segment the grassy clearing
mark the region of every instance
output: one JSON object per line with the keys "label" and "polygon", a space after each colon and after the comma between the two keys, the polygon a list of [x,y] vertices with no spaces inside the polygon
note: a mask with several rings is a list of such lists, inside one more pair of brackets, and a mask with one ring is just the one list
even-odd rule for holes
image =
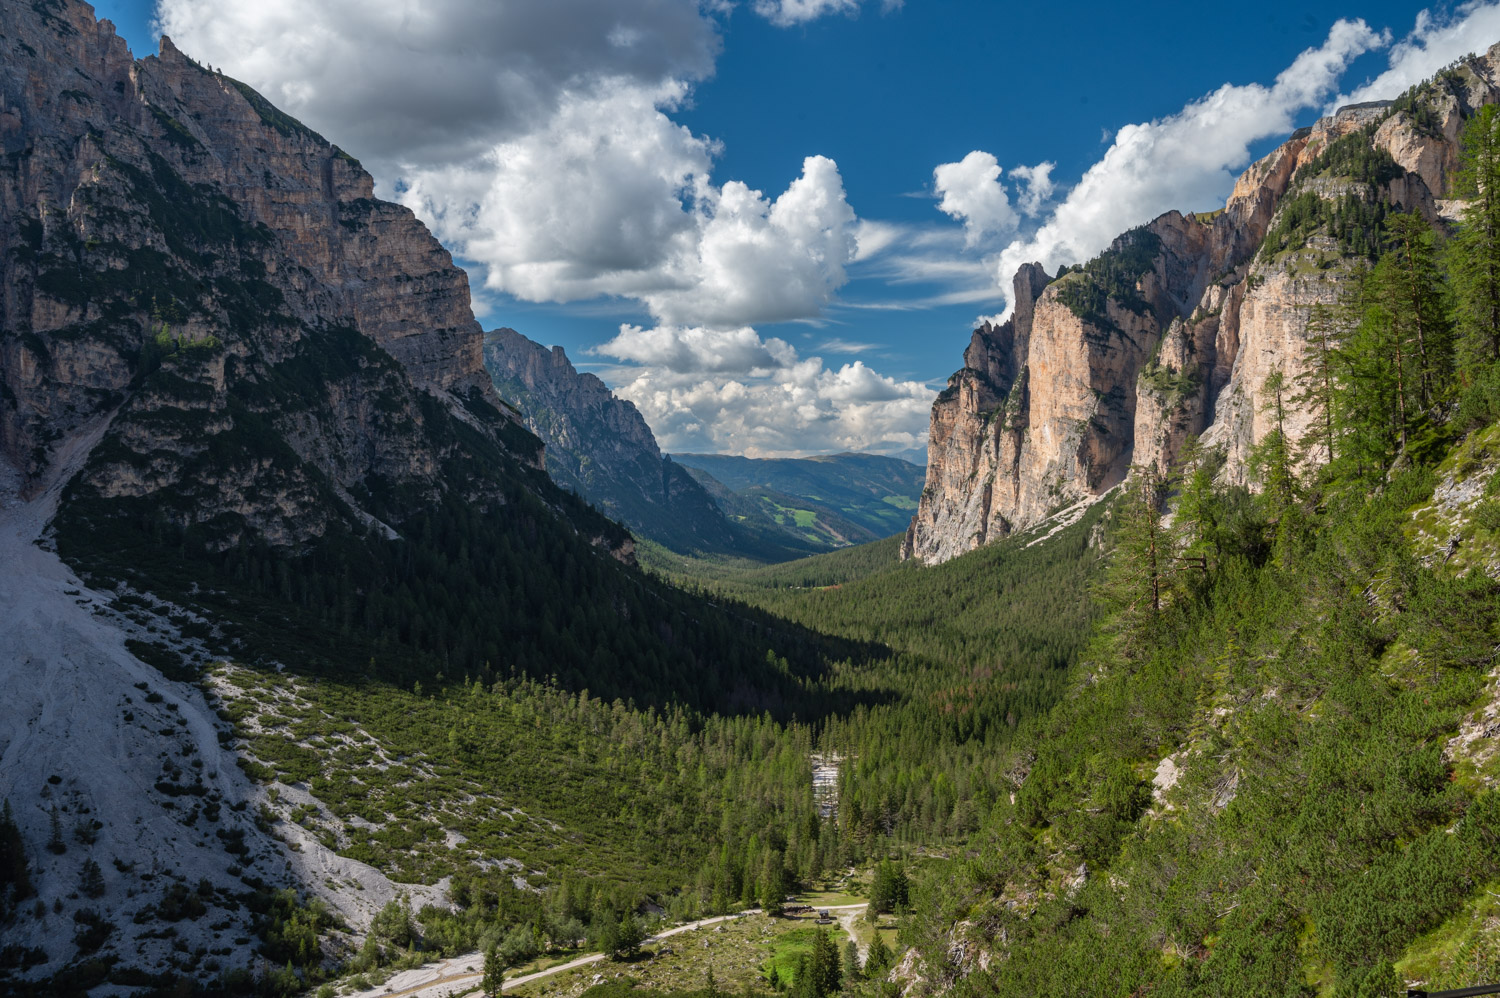
{"label": "grassy clearing", "polygon": [[530,961],[507,969],[506,974],[507,978],[516,978],[560,966],[587,954],[587,949],[575,948],[553,950],[541,955]]}
{"label": "grassy clearing", "polygon": [[[880,915],[878,925],[872,925],[862,914],[846,921],[846,927],[840,926],[845,939],[850,931],[853,934],[861,950],[865,951],[878,933],[888,947],[893,951],[897,948],[897,921],[893,915]],[[841,946],[844,940],[840,939]]]}

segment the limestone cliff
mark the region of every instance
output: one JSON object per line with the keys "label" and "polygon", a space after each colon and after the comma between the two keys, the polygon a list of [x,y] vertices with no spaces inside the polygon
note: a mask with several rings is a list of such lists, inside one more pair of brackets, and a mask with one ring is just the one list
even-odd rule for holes
{"label": "limestone cliff", "polygon": [[[518,475],[542,496],[558,496],[542,473],[542,446],[502,404],[482,366],[482,331],[472,315],[466,274],[407,208],[374,199],[372,179],[354,159],[238,82],[199,65],[162,38],[160,55],[134,60],[123,41],[82,2],[0,4],[0,148],[0,453],[34,484],[81,428],[108,419],[110,426],[64,503],[62,515],[153,517],[202,532],[210,548],[254,542],[296,547],[340,524],[390,530],[389,523],[449,492],[486,507],[499,505],[505,482]],[[579,528],[623,545],[623,533],[595,516]]]}
{"label": "limestone cliff", "polygon": [[715,501],[688,471],[662,454],[652,432],[632,402],[616,397],[599,377],[576,370],[561,347],[546,348],[506,327],[484,334],[484,361],[502,397],[518,407],[526,424],[546,445],[546,467],[554,480],[643,535],[678,551],[723,552],[738,551],[745,545]]}
{"label": "limestone cliff", "polygon": [[[903,556],[937,563],[1043,519],[1064,507],[1099,496],[1123,480],[1133,464],[1171,465],[1191,434],[1225,450],[1227,478],[1246,482],[1250,450],[1270,429],[1258,404],[1263,384],[1274,370],[1293,380],[1303,370],[1310,306],[1336,300],[1354,262],[1372,252],[1357,227],[1331,225],[1332,205],[1377,224],[1387,212],[1418,210],[1440,225],[1450,193],[1462,123],[1477,107],[1500,99],[1499,44],[1481,58],[1467,60],[1398,100],[1347,107],[1298,133],[1243,173],[1222,211],[1197,216],[1171,212],[1120,237],[1102,256],[1051,277],[1037,264],[1024,265],[1014,278],[1013,313],[1004,323],[975,329],[961,368],[932,407],[926,487],[903,546]],[[1294,413],[1287,432],[1298,436],[1306,427],[1306,415]]]}

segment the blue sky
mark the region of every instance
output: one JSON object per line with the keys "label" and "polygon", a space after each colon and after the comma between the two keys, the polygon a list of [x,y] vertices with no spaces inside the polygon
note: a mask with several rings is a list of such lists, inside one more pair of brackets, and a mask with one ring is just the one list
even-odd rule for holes
{"label": "blue sky", "polygon": [[639,405],[667,448],[770,455],[860,449],[900,452],[921,446],[931,396],[957,366],[976,318],[1002,313],[1013,264],[1036,256],[1051,266],[1093,254],[1109,237],[1162,211],[1218,208],[1245,164],[1343,96],[1376,97],[1458,54],[1500,41],[1500,4],[1445,6],[1366,2],[1285,4],[1006,4],[965,0],[745,0],[737,4],[683,0],[262,0],[254,5],[211,0],[115,0],[97,4],[141,56],[155,50],[152,18],[160,17],[182,49],[250,83],[366,162],[386,195],[410,204],[469,268],[481,319],[557,345]]}

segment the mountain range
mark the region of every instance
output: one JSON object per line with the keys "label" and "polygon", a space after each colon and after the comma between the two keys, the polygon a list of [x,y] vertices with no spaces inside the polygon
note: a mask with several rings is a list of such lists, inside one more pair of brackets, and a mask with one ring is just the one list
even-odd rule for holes
{"label": "mountain range", "polygon": [[[163,41],[141,60],[79,0],[0,3],[0,606],[0,989],[17,994],[380,994],[398,968],[448,967],[430,987],[479,988],[482,970],[535,970],[528,993],[618,998],[637,992],[829,996],[1278,994],[1356,996],[1467,982],[1500,972],[1500,750],[1500,429],[1500,311],[1499,214],[1482,195],[1500,182],[1500,44],[1391,101],[1338,109],[1248,168],[1221,212],[1164,215],[1056,274],[1034,263],[1016,274],[1014,314],[979,327],[933,410],[928,467],[863,454],[771,460],[663,452],[638,410],[556,350],[475,321],[466,275],[409,209],[380,199],[360,163],[244,85]],[[851,943],[843,960],[820,924],[773,916],[791,893],[834,905],[869,897],[871,916],[838,924]],[[709,918],[704,932],[638,951],[647,926]],[[636,538],[692,557],[642,571]]]}
{"label": "mountain range", "polygon": [[726,458],[718,455],[663,455],[648,425],[633,404],[614,395],[595,375],[578,372],[560,347],[549,350],[513,330],[501,328],[485,334],[484,358],[497,389],[546,445],[546,468],[555,481],[644,537],[675,552],[778,561],[881,538],[902,531],[920,488],[921,470],[908,462],[870,454],[799,459]]}

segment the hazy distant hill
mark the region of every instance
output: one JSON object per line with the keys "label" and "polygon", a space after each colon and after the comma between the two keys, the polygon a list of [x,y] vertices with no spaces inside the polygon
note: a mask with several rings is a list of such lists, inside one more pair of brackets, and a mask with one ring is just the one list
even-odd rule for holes
{"label": "hazy distant hill", "polygon": [[762,518],[821,546],[839,546],[882,538],[904,530],[915,508],[924,483],[924,468],[907,461],[878,455],[848,453],[799,459],[759,459],[731,456],[695,454],[673,455],[674,459],[691,470],[727,512],[747,523]]}

